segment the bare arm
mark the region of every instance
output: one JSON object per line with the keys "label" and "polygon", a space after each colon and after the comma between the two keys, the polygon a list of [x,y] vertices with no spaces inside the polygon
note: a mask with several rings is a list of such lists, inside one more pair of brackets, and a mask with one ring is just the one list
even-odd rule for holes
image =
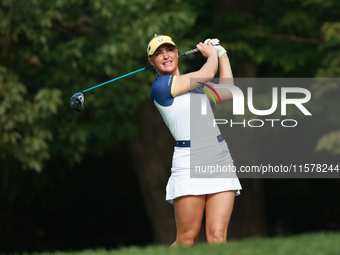
{"label": "bare arm", "polygon": [[[222,84],[234,85],[233,73],[232,72],[231,67],[227,53],[225,53],[219,58],[220,78],[219,83]],[[220,95],[222,101],[223,100],[227,100],[232,98],[232,94],[229,89],[223,88],[216,88],[217,93]]]}
{"label": "bare arm", "polygon": [[[214,39],[210,39],[210,38],[206,40],[205,39],[205,43],[211,43],[215,48],[217,52],[219,59],[220,78],[218,83],[223,84],[234,85],[234,81],[232,72],[231,67],[228,56],[225,49],[220,45],[220,41],[216,38]],[[227,100],[232,98],[232,94],[230,90],[225,88],[216,88],[216,91],[222,100]],[[215,84],[211,83],[210,86],[215,87]],[[210,101],[214,101],[213,100],[210,96],[209,99]],[[217,98],[214,99],[217,100]]]}
{"label": "bare arm", "polygon": [[174,86],[172,90],[172,95],[174,96],[185,93],[201,84],[197,83],[190,86],[190,78],[198,78],[200,82],[207,82],[214,78],[218,68],[218,62],[217,53],[215,49],[212,45],[208,45],[200,43],[195,46],[201,51],[203,56],[207,58],[206,63],[202,66],[200,70],[186,74],[182,75],[176,76],[176,80]]}

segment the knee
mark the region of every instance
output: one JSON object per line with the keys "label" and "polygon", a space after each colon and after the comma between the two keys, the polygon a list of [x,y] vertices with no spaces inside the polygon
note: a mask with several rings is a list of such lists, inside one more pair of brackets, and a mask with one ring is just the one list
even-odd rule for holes
{"label": "knee", "polygon": [[195,241],[195,239],[189,238],[186,239],[176,240],[176,244],[184,246],[190,246],[194,245]]}
{"label": "knee", "polygon": [[223,243],[226,242],[226,231],[220,230],[212,230],[214,231],[210,231],[209,235],[207,232],[207,239],[208,243],[215,244]]}
{"label": "knee", "polygon": [[194,244],[196,240],[197,236],[197,234],[192,232],[188,232],[186,233],[182,233],[184,234],[177,235],[176,241],[176,245],[190,246]]}

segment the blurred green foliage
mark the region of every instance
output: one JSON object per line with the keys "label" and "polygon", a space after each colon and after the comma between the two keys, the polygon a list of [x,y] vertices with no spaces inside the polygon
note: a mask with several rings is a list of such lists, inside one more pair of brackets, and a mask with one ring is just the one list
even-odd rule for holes
{"label": "blurred green foliage", "polygon": [[48,142],[54,139],[51,131],[46,125],[45,121],[56,114],[58,108],[62,103],[60,90],[52,88],[42,88],[37,91],[32,100],[27,99],[27,90],[25,86],[19,82],[17,76],[11,72],[8,72],[5,67],[1,67],[0,72],[0,88],[1,92],[0,99],[0,154],[2,159],[7,160],[12,157],[22,163],[24,168],[31,168],[41,172],[42,168],[42,162],[50,157],[48,150]]}
{"label": "blurred green foliage", "polygon": [[[68,101],[72,94],[149,64],[146,58],[146,45],[155,33],[176,34],[179,29],[184,31],[194,24],[195,16],[189,5],[180,0],[170,6],[158,1],[101,1],[97,0],[89,1],[76,0],[72,1],[29,1],[19,0],[5,1],[0,4],[1,60],[0,73],[1,90],[0,99],[1,136],[0,145],[1,158],[5,163],[13,159],[19,161],[23,168],[29,168],[41,171],[46,160],[57,155],[65,159],[71,166],[81,161],[85,153],[90,152],[101,154],[114,143],[121,141],[130,135],[139,132],[134,114],[140,102],[148,98],[153,75],[149,73],[140,74],[85,94],[87,109],[79,116],[70,110]],[[159,10],[167,10],[160,16]]]}
{"label": "blurred green foliage", "polygon": [[[171,35],[178,45],[181,52],[193,48],[196,43],[208,37],[218,37],[229,52],[235,74],[247,63],[255,63],[258,67],[258,77],[337,77],[340,72],[340,26],[338,21],[340,6],[339,1],[285,0],[276,1],[264,0],[252,0],[252,12],[220,11],[208,1],[185,1],[177,0],[171,5],[161,1],[131,0],[108,1],[100,0],[45,1],[3,0],[0,5],[1,60],[0,77],[1,157],[3,161],[16,160],[24,167],[41,171],[46,160],[57,154],[66,160],[71,166],[80,162],[87,151],[100,155],[110,146],[139,131],[134,114],[140,102],[148,98],[153,76],[147,71],[95,90],[85,94],[86,110],[79,116],[69,110],[68,102],[72,94],[144,66],[148,65],[145,52],[146,45],[155,33]],[[182,61],[181,71],[185,72],[199,65],[200,60],[193,62]],[[339,144],[339,140],[332,135],[332,141]],[[330,148],[317,146],[335,152]],[[315,94],[321,88],[315,88]]]}

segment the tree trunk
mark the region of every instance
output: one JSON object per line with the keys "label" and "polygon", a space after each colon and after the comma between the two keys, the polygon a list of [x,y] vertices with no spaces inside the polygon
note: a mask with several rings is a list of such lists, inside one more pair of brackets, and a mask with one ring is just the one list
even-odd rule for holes
{"label": "tree trunk", "polygon": [[142,104],[138,113],[138,119],[141,129],[139,135],[130,139],[129,146],[133,155],[136,169],[147,210],[153,233],[155,243],[160,244],[170,244],[175,241],[176,233],[173,206],[165,201],[165,189],[170,173],[173,149],[175,143],[168,129],[164,123],[158,111],[150,100]]}
{"label": "tree trunk", "polygon": [[[267,225],[265,215],[264,193],[263,180],[261,179],[240,179],[243,190],[241,192],[241,196],[237,197],[236,196],[234,208],[228,231],[228,238],[235,239],[239,239],[254,236],[265,236],[267,232]],[[258,165],[259,161],[259,154],[258,156],[259,147],[258,136],[254,128],[240,128],[234,127],[230,129],[230,134],[227,134],[225,138],[230,149],[236,167],[243,165]],[[235,13],[253,13],[252,0],[241,0],[237,1],[231,0],[215,0],[214,18],[217,18],[221,14],[228,12]],[[243,68],[234,76],[243,78],[252,77],[256,77],[257,73],[257,66],[253,63],[244,63]],[[232,52],[228,54],[232,61]]]}
{"label": "tree trunk", "polygon": [[[231,220],[228,233],[229,238],[238,239],[254,236],[265,236],[267,232],[266,229],[266,225],[264,195],[264,184],[262,179],[240,179],[242,187],[241,195],[235,199],[234,211]],[[241,125],[234,125],[225,136],[227,142],[234,160],[234,164],[238,170],[240,166],[255,166],[260,165],[259,159],[260,143],[258,139],[260,130],[249,127],[244,127]],[[248,70],[244,71],[243,74],[247,73],[252,74],[256,72],[256,66],[251,64],[244,65]],[[247,84],[237,84],[237,79],[235,79],[235,85],[242,89],[245,92],[247,88],[241,88]]]}

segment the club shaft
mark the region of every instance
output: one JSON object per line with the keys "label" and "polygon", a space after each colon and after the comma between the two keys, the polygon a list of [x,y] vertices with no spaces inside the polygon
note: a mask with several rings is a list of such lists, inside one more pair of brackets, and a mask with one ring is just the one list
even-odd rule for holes
{"label": "club shaft", "polygon": [[131,75],[145,70],[152,67],[152,65],[145,67],[129,73],[113,79],[100,84],[92,87],[81,92],[83,92],[83,93],[99,87],[115,81]]}
{"label": "club shaft", "polygon": [[[131,75],[145,70],[150,68],[154,66],[150,65],[145,67],[144,67],[135,71],[129,73],[113,79],[100,84],[87,89],[82,91],[82,93],[84,93],[86,92],[94,89],[107,84],[113,82]],[[186,56],[199,51],[196,47],[195,49],[187,51],[187,52],[182,53],[179,57]]]}

